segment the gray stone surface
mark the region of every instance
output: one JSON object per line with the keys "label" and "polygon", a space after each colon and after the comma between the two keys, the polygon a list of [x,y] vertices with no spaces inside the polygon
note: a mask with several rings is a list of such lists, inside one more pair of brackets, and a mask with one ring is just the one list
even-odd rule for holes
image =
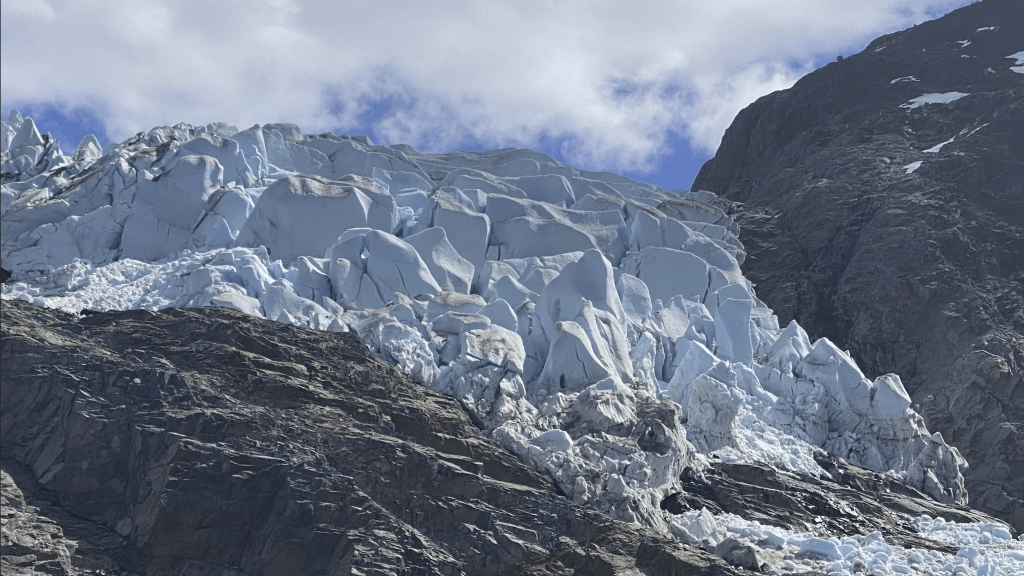
{"label": "gray stone surface", "polygon": [[[783,325],[794,317],[809,333],[829,338],[850,351],[867,374],[899,373],[930,430],[938,431],[968,459],[971,468],[966,478],[972,506],[989,512],[1024,530],[1024,179],[1024,74],[1013,72],[1011,55],[1024,49],[1024,12],[1016,0],[988,0],[961,8],[941,18],[873,41],[864,51],[807,75],[792,88],[765,96],[741,112],[726,133],[716,157],[704,165],[693,185],[744,204],[733,208],[748,255],[744,268],[761,298],[775,309]],[[969,93],[948,104],[900,107],[924,93]],[[908,173],[907,165],[920,161],[920,167]]]}
{"label": "gray stone surface", "polygon": [[28,505],[22,492],[6,471],[0,471],[0,569],[5,576],[17,576],[35,574],[69,575],[80,573],[72,567],[71,557],[76,550],[76,543],[65,539],[62,529],[58,524],[40,513],[38,508]]}
{"label": "gray stone surface", "polygon": [[[0,354],[0,406],[3,467],[31,497],[22,502],[4,474],[4,518],[15,517],[22,527],[4,533],[5,575],[9,536],[20,558],[35,554],[34,563],[55,561],[53,574],[102,569],[105,574],[269,575],[274,574],[456,575],[519,574],[731,574],[735,571],[713,555],[640,527],[614,522],[598,512],[574,506],[547,481],[486,438],[474,427],[456,401],[429,391],[373,357],[356,335],[305,330],[220,308],[95,314],[77,317],[17,302],[3,301]],[[31,518],[29,505],[47,510]]]}

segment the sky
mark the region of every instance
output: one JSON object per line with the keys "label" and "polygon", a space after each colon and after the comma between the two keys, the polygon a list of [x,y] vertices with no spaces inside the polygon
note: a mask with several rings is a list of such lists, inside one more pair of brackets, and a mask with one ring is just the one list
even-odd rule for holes
{"label": "sky", "polygon": [[141,0],[4,0],[0,5],[0,113],[17,109],[60,140],[66,154],[89,132],[106,144],[158,125],[223,121],[243,129],[256,123],[293,122],[309,133],[367,134],[377,144],[407,143],[424,152],[522,147],[536,149],[578,168],[619,173],[669,189],[688,189],[703,162],[712,157],[735,114],[762,95],[789,87],[809,71],[862,50],[872,39],[941,16],[970,0],[690,0],[635,2],[592,0],[385,1],[195,0],[152,2]]}

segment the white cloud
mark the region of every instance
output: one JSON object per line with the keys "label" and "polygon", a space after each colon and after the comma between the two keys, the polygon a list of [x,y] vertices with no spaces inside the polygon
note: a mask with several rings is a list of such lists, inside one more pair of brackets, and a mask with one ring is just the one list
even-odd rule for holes
{"label": "white cloud", "polygon": [[635,3],[600,1],[491,0],[487,2],[294,2],[287,0],[242,0],[151,3],[134,0],[19,2],[2,2],[0,93],[4,108],[42,104],[93,109],[115,138],[160,124],[222,120],[242,126],[271,121],[293,121],[308,131],[369,129],[376,138],[437,151],[471,143],[487,146],[558,144],[569,159],[587,167],[614,170],[643,170],[665,155],[671,134],[687,139],[693,148],[712,152],[737,111],[761,95],[789,86],[810,69],[814,59],[858,48],[877,35],[900,29],[966,3],[962,0],[866,0],[852,2],[733,0]]}

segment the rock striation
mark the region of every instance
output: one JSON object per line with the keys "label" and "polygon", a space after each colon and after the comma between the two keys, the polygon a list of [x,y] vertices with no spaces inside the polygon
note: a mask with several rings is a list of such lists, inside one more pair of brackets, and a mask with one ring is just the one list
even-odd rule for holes
{"label": "rock striation", "polygon": [[915,408],[948,443],[958,446],[971,466],[965,477],[971,504],[1024,529],[1024,199],[1024,14],[1017,1],[984,0],[922,25],[876,39],[862,52],[807,75],[792,88],[765,96],[740,113],[725,135],[716,157],[704,165],[694,184],[736,202],[731,214],[740,225],[748,257],[743,268],[764,298],[784,322],[794,318],[811,333],[825,335],[851,354],[868,373],[900,373]]}

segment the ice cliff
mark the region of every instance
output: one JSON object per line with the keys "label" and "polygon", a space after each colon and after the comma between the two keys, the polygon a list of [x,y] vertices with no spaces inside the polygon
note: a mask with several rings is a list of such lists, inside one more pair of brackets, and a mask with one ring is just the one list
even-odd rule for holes
{"label": "ice cliff", "polygon": [[376,146],[364,137],[304,134],[293,124],[269,124],[240,130],[228,125],[158,127],[106,148],[89,136],[69,156],[28,118],[13,113],[2,126],[2,267],[11,274],[1,296],[68,311],[217,306],[312,329],[356,332],[376,354],[428,387],[455,398],[491,438],[548,477],[574,502],[594,506],[616,519],[650,525],[690,542],[700,539],[658,504],[679,490],[682,473],[699,474],[713,461],[767,464],[783,471],[826,476],[814,457],[824,451],[867,469],[892,474],[943,503],[966,504],[965,460],[937,434],[929,433],[896,374],[867,378],[850,355],[825,338],[814,340],[795,322],[783,328],[740,270],[745,254],[726,202],[709,192],[668,191],[619,176],[575,169],[529,149],[423,154],[408,146]]}

